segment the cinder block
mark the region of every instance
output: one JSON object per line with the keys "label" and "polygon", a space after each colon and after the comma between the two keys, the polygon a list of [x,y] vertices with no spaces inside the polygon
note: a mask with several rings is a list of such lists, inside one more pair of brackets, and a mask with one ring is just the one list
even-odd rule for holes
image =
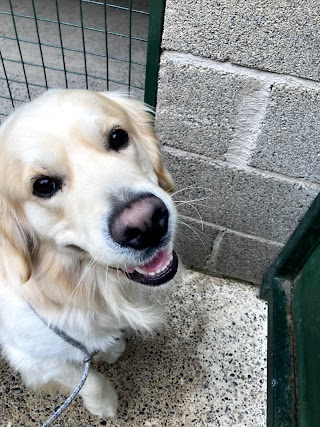
{"label": "cinder block", "polygon": [[179,256],[186,267],[202,270],[204,270],[212,252],[213,243],[219,232],[215,227],[208,224],[203,224],[199,221],[195,221],[189,218],[183,217],[178,219],[178,227],[175,242],[175,247]]}
{"label": "cinder block", "polygon": [[227,231],[223,236],[217,255],[213,259],[207,263],[206,270],[212,273],[243,280],[258,284],[260,284],[263,276],[269,267],[282,249],[282,245],[267,240],[239,234],[229,231]]}
{"label": "cinder block", "polygon": [[176,194],[173,198],[186,201],[178,206],[181,214],[197,219],[196,207],[200,210],[200,215],[204,221],[234,230],[282,243],[286,241],[318,192],[318,186],[290,179],[276,177],[250,168],[244,169],[222,162],[218,162],[199,156],[182,152],[178,150],[167,148],[165,152],[165,161],[175,180],[177,189],[185,190]]}
{"label": "cinder block", "polygon": [[261,82],[257,79],[245,75],[228,72],[217,69],[211,61],[193,60],[190,56],[171,53],[165,53],[162,57],[159,77],[158,96],[156,118],[156,131],[161,141],[166,145],[209,156],[222,159],[234,136],[238,118],[238,110],[242,100],[248,93],[259,90]]}
{"label": "cinder block", "polygon": [[320,41],[318,36],[320,32],[319,5],[318,0],[292,1],[244,0],[234,1],[222,0],[216,3],[211,0],[167,0],[163,38],[163,48],[171,50],[192,53],[196,55],[256,68],[303,77],[319,81],[320,77],[319,66]]}
{"label": "cinder block", "polygon": [[299,178],[312,180],[316,182],[320,182],[320,90],[314,90],[301,87],[278,84],[273,88],[270,99],[263,127],[259,135],[256,148],[251,161],[251,165],[259,168],[277,172]]}

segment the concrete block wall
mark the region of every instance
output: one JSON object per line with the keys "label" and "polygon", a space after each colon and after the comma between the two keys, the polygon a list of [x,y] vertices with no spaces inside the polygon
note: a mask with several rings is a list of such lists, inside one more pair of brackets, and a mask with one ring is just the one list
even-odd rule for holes
{"label": "concrete block wall", "polygon": [[158,135],[163,144],[166,163],[176,182],[177,192],[174,196],[180,213],[177,246],[182,258],[188,266],[210,273],[237,278],[259,284],[264,273],[284,245],[320,189],[320,73],[320,6],[316,0],[297,1],[227,0],[167,0],[166,7],[156,115],[156,127]]}

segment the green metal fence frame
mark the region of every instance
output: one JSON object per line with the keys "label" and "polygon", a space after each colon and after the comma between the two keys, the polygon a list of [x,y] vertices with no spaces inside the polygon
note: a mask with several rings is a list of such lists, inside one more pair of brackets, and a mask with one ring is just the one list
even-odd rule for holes
{"label": "green metal fence frame", "polygon": [[145,103],[155,108],[156,106],[158,73],[161,50],[161,43],[163,27],[165,4],[165,0],[150,0],[149,21],[148,43],[147,56],[145,86]]}
{"label": "green metal fence frame", "polygon": [[[154,109],[156,105],[157,84],[159,63],[161,48],[161,42],[165,4],[165,0],[149,0],[149,12],[133,9],[132,4],[132,0],[129,0],[129,7],[124,7],[116,5],[110,4],[105,0],[79,0],[80,10],[80,24],[65,22],[61,20],[58,0],[55,0],[56,10],[56,19],[41,18],[37,16],[34,0],[31,0],[33,12],[33,16],[21,13],[16,13],[13,9],[12,0],[8,0],[10,8],[10,12],[1,12],[2,15],[11,15],[12,18],[15,37],[2,37],[4,38],[16,40],[20,58],[20,60],[4,58],[0,49],[0,64],[2,64],[4,75],[1,79],[6,81],[8,92],[7,96],[0,95],[0,98],[10,100],[13,108],[15,107],[15,102],[23,102],[27,100],[15,99],[10,88],[10,83],[16,83],[25,85],[28,99],[32,98],[30,91],[31,87],[48,89],[47,70],[51,71],[64,72],[64,77],[65,87],[68,88],[68,74],[72,74],[85,76],[85,88],[89,87],[88,79],[92,78],[106,81],[106,89],[109,90],[109,83],[113,83],[121,85],[127,86],[129,93],[131,88],[144,90],[144,101]],[[112,7],[129,11],[129,34],[124,34],[107,31],[107,7]],[[84,25],[83,12],[83,3],[100,5],[104,5],[104,18],[105,26],[104,30],[90,27]],[[129,39],[129,57],[128,59],[109,56],[107,38],[110,34],[116,36],[127,38]],[[105,52],[101,53],[86,51],[85,30],[99,31],[105,33]],[[69,26],[81,29],[83,50],[63,46],[64,44],[61,29],[62,25]],[[38,24],[41,21],[50,22],[58,25],[60,42],[59,45],[41,42],[40,34]],[[126,62],[129,64],[128,77],[128,84],[109,78],[109,59]],[[132,36],[132,13],[140,13],[149,15],[148,30],[148,38],[136,37]],[[16,17],[34,20],[36,30],[37,40],[27,40],[19,37],[16,22]],[[87,55],[106,57],[106,77],[95,76],[88,73],[87,64]],[[83,54],[84,66],[84,74],[66,69],[65,52],[69,50]],[[40,52],[41,64],[35,64],[30,62],[24,61],[21,49],[20,42],[35,44],[39,46]],[[61,50],[63,69],[45,64],[42,48],[45,47],[57,48]],[[147,47],[146,64],[132,60],[132,40],[138,40],[147,43]],[[43,68],[44,80],[44,84],[30,83],[27,78],[26,65]],[[145,67],[145,87],[141,86],[133,85],[131,79],[131,68],[133,64]],[[17,79],[10,78],[7,74],[5,64],[7,61],[22,64],[23,78]]]}

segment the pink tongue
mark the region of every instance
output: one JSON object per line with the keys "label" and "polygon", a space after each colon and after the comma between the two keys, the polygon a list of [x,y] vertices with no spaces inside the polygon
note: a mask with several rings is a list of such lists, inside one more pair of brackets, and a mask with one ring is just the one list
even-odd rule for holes
{"label": "pink tongue", "polygon": [[167,250],[163,250],[156,255],[154,259],[153,259],[148,263],[140,266],[138,267],[149,273],[159,269],[163,268],[164,265],[170,260],[171,254],[172,253]]}

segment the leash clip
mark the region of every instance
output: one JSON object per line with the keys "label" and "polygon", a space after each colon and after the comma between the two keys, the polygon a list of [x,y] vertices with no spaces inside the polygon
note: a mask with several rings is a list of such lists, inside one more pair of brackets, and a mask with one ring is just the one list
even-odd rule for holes
{"label": "leash clip", "polygon": [[92,360],[95,355],[98,354],[98,351],[96,351],[90,354],[88,353],[85,354],[83,361],[83,363],[86,363]]}

